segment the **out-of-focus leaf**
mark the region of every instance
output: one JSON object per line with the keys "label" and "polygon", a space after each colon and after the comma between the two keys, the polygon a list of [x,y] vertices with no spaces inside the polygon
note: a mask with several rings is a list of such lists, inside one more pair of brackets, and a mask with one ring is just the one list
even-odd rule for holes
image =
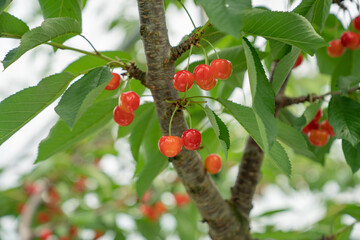
{"label": "out-of-focus leaf", "polygon": [[82,20],[81,13],[81,7],[82,3],[81,0],[64,0],[60,1],[46,0],[39,0],[40,5],[43,15],[45,19],[50,18],[64,17],[68,17],[72,18],[76,20],[81,24]]}
{"label": "out-of-focus leaf", "polygon": [[[353,174],[354,173],[358,171],[360,167],[360,143],[355,146],[354,146],[350,143],[347,141],[343,139],[342,142],[342,146],[343,152],[345,156],[346,161],[352,170]],[[360,215],[359,213],[359,217],[360,219]]]}
{"label": "out-of-focus leaf", "polygon": [[4,11],[12,1],[13,0],[0,0],[0,13]]}
{"label": "out-of-focus leaf", "polygon": [[28,26],[22,21],[21,20],[6,12],[1,12],[0,15],[0,37],[4,37],[19,38],[29,30]]}
{"label": "out-of-focus leaf", "polygon": [[269,154],[275,166],[278,168],[289,177],[291,176],[292,168],[289,158],[285,150],[278,141],[275,141],[270,150]]}

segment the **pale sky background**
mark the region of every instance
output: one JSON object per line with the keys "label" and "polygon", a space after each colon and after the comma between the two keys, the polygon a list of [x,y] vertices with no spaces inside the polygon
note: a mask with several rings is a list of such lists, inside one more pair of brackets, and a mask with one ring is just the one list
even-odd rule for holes
{"label": "pale sky background", "polygon": [[[21,129],[8,140],[0,146],[0,166],[8,169],[0,174],[0,189],[5,189],[14,186],[21,175],[30,171],[37,154],[37,148],[40,141],[46,137],[50,129],[57,120],[57,116],[53,109],[56,105],[57,101]],[[323,216],[325,210],[322,206],[322,197],[314,194],[307,190],[299,191],[286,194],[276,185],[267,188],[262,199],[255,199],[254,209],[251,214],[256,215],[268,210],[283,207],[290,207],[291,211],[268,218],[254,224],[252,228],[260,230],[266,222],[277,222],[278,229],[294,229],[309,226]],[[42,77],[59,72],[63,69],[72,61],[77,59],[82,54],[60,50],[54,55],[51,46],[40,46],[27,53],[5,71],[0,71],[0,101],[26,87],[36,85]],[[99,51],[115,49],[122,40],[123,30],[116,28],[110,31],[103,25],[107,24],[119,14],[113,9],[125,9],[127,19],[138,19],[136,1],[116,0],[99,1],[89,0],[83,14],[83,33]],[[185,12],[179,11],[173,7],[169,7],[167,17],[171,45],[176,45],[183,36],[191,32],[193,28]],[[131,156],[125,156],[130,161],[120,164],[116,156],[106,156],[109,164],[101,166],[105,172],[116,179],[121,184],[126,184],[130,182],[134,171],[134,165],[131,161]],[[33,17],[38,1],[34,0],[15,0],[12,4],[9,12],[28,23]],[[334,197],[347,200],[360,195],[360,188],[346,195],[336,195],[339,191],[339,187],[336,182],[328,182],[325,191],[326,197]],[[266,6],[271,9],[280,11],[289,10],[284,0],[253,0],[253,6]],[[314,74],[315,70],[314,58],[308,60],[293,72],[301,76]],[[0,39],[0,59],[3,59],[9,50],[18,46],[19,41],[10,39]],[[202,24],[200,9],[186,0],[186,5],[197,26]],[[91,51],[93,50],[80,36],[65,42],[69,45]],[[41,24],[43,18],[39,17],[30,23],[28,27],[33,28]],[[353,232],[353,239],[360,239],[360,227],[358,223]],[[342,14],[343,22],[346,27],[350,22],[350,16]],[[13,221],[1,219],[0,224],[7,224],[11,230]],[[355,7],[351,6],[350,11],[353,18],[358,14]],[[50,61],[44,61],[44,54],[50,55]],[[337,13],[339,8],[332,6],[332,12]],[[288,181],[279,176],[278,183]],[[123,139],[115,145],[124,145]],[[343,221],[351,223],[351,218]],[[142,239],[137,235],[132,239]],[[120,217],[123,219],[128,220],[125,215]],[[171,217],[165,220],[171,222]],[[289,221],[283,221],[285,217]]]}

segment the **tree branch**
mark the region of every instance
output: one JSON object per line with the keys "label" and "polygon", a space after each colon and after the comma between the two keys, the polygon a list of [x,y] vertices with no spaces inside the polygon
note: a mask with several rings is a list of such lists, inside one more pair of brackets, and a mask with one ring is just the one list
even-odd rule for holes
{"label": "tree branch", "polygon": [[337,4],[341,9],[346,10],[347,10],[346,6],[342,3],[344,1],[342,0],[333,0],[332,3]]}
{"label": "tree branch", "polygon": [[[339,90],[337,91],[329,92],[322,95],[309,94],[305,96],[296,97],[290,98],[292,97],[281,96],[277,97],[276,102],[276,107],[279,109],[286,107],[290,105],[302,103],[307,102],[313,102],[318,100],[322,100],[327,96],[332,95],[340,95],[344,93],[343,91]],[[345,93],[349,94],[360,90],[360,87],[355,87],[350,89]]]}
{"label": "tree branch", "polygon": [[[165,14],[163,0],[138,0],[138,6],[140,18],[140,33],[144,46],[147,62],[148,69],[146,79],[146,84],[152,93],[163,136],[168,135],[168,130],[170,117],[175,106],[166,102],[165,99],[179,99],[178,92],[172,87],[172,77],[175,73],[175,69],[173,61],[166,61],[171,56],[173,51],[169,43],[167,30],[165,20]],[[189,151],[184,149],[175,157],[170,159],[187,191],[198,209],[204,220],[208,223],[210,236],[214,239],[221,239],[246,240],[250,238],[241,232],[241,225],[232,208],[221,196],[216,186],[205,170],[201,159],[199,155],[196,151]],[[172,124],[172,131],[173,135],[181,136],[182,132],[188,129],[182,110],[176,112]]]}

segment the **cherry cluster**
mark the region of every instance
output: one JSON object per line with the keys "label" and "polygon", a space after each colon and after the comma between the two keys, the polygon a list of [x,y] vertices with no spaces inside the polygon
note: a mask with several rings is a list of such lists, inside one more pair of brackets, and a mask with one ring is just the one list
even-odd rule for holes
{"label": "cherry cluster", "polygon": [[330,137],[331,136],[335,136],[335,134],[332,127],[329,123],[327,119],[321,122],[319,126],[319,121],[322,116],[322,112],[320,108],[315,116],[302,130],[308,137],[310,143],[315,146],[320,147],[324,146],[328,141]]}
{"label": "cherry cluster", "polygon": [[[329,42],[330,47],[327,47],[327,52],[329,56],[334,57],[339,57],[344,53],[345,49],[346,48],[352,50],[357,50],[360,46],[360,34],[351,31],[347,31],[342,34],[340,39],[336,39]],[[353,20],[353,25],[355,29],[359,32],[360,32],[360,15]]]}
{"label": "cherry cluster", "polygon": [[217,82],[217,79],[225,80],[231,75],[233,68],[231,62],[225,59],[214,59],[210,64],[210,66],[205,64],[201,64],[197,66],[194,70],[193,74],[186,70],[183,70],[176,72],[173,78],[173,85],[175,89],[181,92],[184,92],[190,89],[195,81],[198,86],[202,89],[208,91],[214,88]]}
{"label": "cherry cluster", "polygon": [[[127,91],[129,92],[124,92],[120,95],[119,99],[119,103],[114,109],[113,113],[113,117],[116,123],[121,126],[126,126],[130,124],[133,120],[134,118],[134,111],[138,108],[140,103],[140,99],[138,95],[134,92],[132,91]],[[112,73],[113,77],[105,88],[107,90],[114,90],[118,88],[121,82],[121,80],[120,75],[116,73]]]}

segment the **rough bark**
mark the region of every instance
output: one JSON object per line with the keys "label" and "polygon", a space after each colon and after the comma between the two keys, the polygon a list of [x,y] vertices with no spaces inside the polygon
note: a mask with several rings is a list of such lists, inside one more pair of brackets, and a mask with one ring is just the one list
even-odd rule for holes
{"label": "rough bark", "polygon": [[[172,53],[168,38],[167,28],[166,27],[164,6],[162,0],[138,0],[138,6],[140,18],[140,34],[144,45],[148,68],[146,78],[146,86],[151,90],[160,124],[163,135],[167,135],[170,117],[175,106],[166,103],[165,99],[170,99],[174,100],[179,98],[177,91],[172,87],[172,77],[175,71],[173,61],[168,61],[171,57]],[[233,210],[231,205],[226,202],[221,196],[216,186],[204,169],[201,158],[197,152],[184,149],[179,155],[174,158],[169,159],[173,164],[181,180],[193,201],[203,218],[209,225],[209,234],[214,239],[251,239],[243,234],[240,222]],[[182,132],[188,128],[182,111],[178,111],[175,115],[172,124],[172,135],[181,136]]]}

